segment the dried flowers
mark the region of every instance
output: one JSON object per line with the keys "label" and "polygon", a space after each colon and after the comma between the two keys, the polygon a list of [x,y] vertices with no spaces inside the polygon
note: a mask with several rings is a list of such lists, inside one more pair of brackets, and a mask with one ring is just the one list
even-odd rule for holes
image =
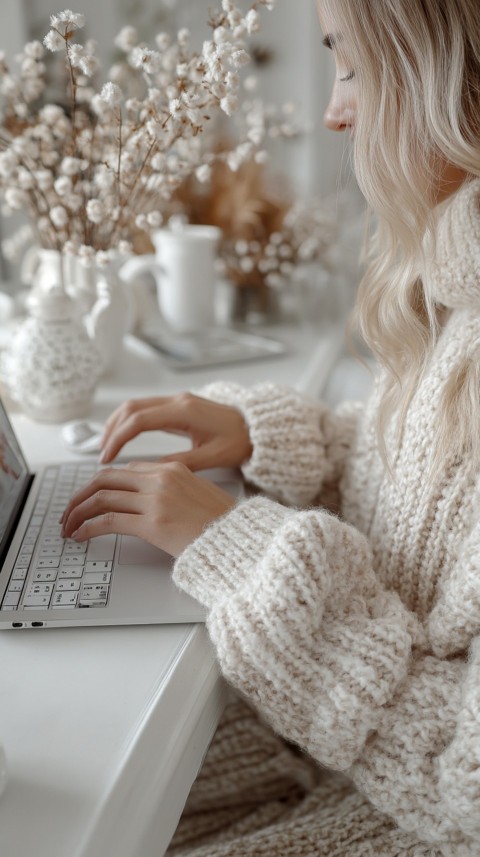
{"label": "dried flowers", "polygon": [[258,307],[266,309],[272,290],[284,289],[294,282],[298,273],[311,263],[320,262],[328,267],[330,247],[335,243],[336,225],[326,205],[318,201],[308,202],[296,199],[276,176],[275,189],[264,165],[252,159],[233,172],[221,160],[215,163],[209,183],[203,186],[191,178],[181,187],[172,200],[172,210],[192,223],[207,223],[220,227],[223,236],[220,248],[221,272],[240,290],[256,291]]}
{"label": "dried flowers", "polygon": [[[244,39],[259,28],[259,8],[273,9],[273,0],[254,0],[244,13],[234,0],[222,0],[221,9],[211,15],[212,38],[197,52],[191,50],[189,32],[182,28],[173,39],[163,32],[157,36],[155,50],[140,42],[133,27],[124,27],[114,42],[126,58],[111,71],[109,80],[98,86],[94,85],[101,69],[92,42],[80,43],[75,40],[85,21],[83,15],[67,10],[51,16],[49,30],[43,42],[29,42],[17,58],[18,74],[12,74],[4,53],[0,51],[0,196],[5,214],[27,211],[36,242],[43,247],[61,250],[67,245],[70,252],[89,257],[83,248],[103,252],[131,238],[135,228],[156,228],[161,222],[163,207],[186,178],[196,172],[197,178],[208,180],[216,155],[201,139],[205,126],[218,112],[230,117],[239,105],[240,70],[249,62]],[[66,73],[66,91],[57,103],[44,103],[47,89],[45,50],[60,54]],[[262,134],[234,150],[237,165],[250,158],[260,144]],[[19,251],[27,233],[24,229],[5,246],[7,252]]]}

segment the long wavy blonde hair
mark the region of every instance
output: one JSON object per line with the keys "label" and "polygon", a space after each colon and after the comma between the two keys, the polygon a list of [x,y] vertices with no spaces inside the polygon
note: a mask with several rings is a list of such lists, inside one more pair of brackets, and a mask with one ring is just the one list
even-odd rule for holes
{"label": "long wavy blonde hair", "polygon": [[[447,162],[471,176],[480,176],[480,11],[476,0],[323,0],[338,29],[336,48],[355,74],[357,105],[354,141],[355,172],[362,191],[375,217],[375,232],[369,243],[367,270],[359,289],[356,317],[364,339],[387,373],[378,419],[378,435],[381,452],[388,465],[385,430],[395,413],[401,430],[410,401],[427,366],[439,332],[437,309],[428,293],[428,262],[425,256],[426,236],[434,236],[436,215],[432,202],[440,185],[441,164]],[[443,394],[434,462],[439,463],[447,451],[480,456],[480,362],[472,357],[463,364]]]}

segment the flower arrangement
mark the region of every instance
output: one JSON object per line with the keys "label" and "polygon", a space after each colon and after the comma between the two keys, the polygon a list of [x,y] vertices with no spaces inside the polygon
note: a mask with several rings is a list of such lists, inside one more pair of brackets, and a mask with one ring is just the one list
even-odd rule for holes
{"label": "flower arrangement", "polygon": [[[234,0],[222,0],[221,9],[209,16],[212,35],[199,52],[191,49],[188,29],[181,29],[173,38],[162,32],[157,36],[155,50],[140,42],[134,27],[124,27],[114,42],[125,58],[106,82],[97,84],[102,70],[92,42],[81,43],[76,39],[85,22],[83,15],[67,10],[51,16],[49,31],[42,42],[28,42],[17,60],[20,69],[13,75],[4,54],[0,52],[0,197],[3,201],[3,213],[28,212],[30,229],[23,228],[4,248],[11,257],[32,236],[41,247],[67,251],[88,258],[104,253],[114,246],[127,248],[136,229],[153,229],[161,224],[163,207],[185,180],[194,173],[199,180],[208,181],[215,159],[227,155],[209,150],[202,138],[205,127],[218,113],[230,117],[239,105],[240,71],[249,61],[245,40],[260,27],[260,8],[272,9],[276,0],[254,0],[243,13]],[[66,88],[58,99],[46,99],[49,84],[44,52],[57,54],[64,66]],[[262,135],[258,132],[237,144],[233,157],[238,166],[261,150]]]}
{"label": "flower arrangement", "polygon": [[221,229],[223,236],[220,247],[220,271],[238,290],[240,306],[242,291],[248,304],[247,294],[254,294],[256,307],[261,312],[267,310],[272,292],[288,288],[310,263],[322,263],[327,269],[330,265],[329,254],[336,237],[336,224],[325,203],[297,199],[277,176],[274,185],[263,161],[252,158],[233,171],[226,163],[219,161],[215,164],[209,183],[203,186],[193,177],[187,180],[174,196],[171,203],[174,216],[182,216],[191,223],[216,225]]}

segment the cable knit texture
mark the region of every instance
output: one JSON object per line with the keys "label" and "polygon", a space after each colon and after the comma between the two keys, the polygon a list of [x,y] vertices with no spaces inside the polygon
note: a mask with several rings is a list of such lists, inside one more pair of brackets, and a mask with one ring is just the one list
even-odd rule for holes
{"label": "cable knit texture", "polygon": [[[374,426],[378,403],[378,388],[365,406],[347,405],[336,411],[270,384],[248,390],[221,384],[206,388],[204,395],[240,408],[249,426],[254,450],[243,476],[262,491],[210,526],[178,559],[173,572],[176,583],[206,606],[208,628],[224,675],[245,701],[230,706],[198,780],[172,846],[172,853],[197,857],[246,857],[250,855],[381,855],[385,857],[480,857],[480,479],[470,460],[448,456],[434,479],[427,476],[433,450],[437,415],[444,386],[480,338],[480,180],[463,187],[441,214],[433,281],[437,302],[452,309],[435,349],[429,369],[412,400],[401,439],[392,450],[393,479],[385,471],[377,447]],[[332,515],[321,505],[324,488],[335,483],[340,499],[339,516]]]}

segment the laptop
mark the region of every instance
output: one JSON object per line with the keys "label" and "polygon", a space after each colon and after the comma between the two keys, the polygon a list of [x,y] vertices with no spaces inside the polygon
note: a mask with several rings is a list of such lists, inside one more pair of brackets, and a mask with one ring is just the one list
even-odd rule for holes
{"label": "laptop", "polygon": [[[50,628],[55,627],[203,622],[206,613],[200,604],[177,588],[171,578],[173,560],[170,555],[135,537],[110,535],[94,538],[83,544],[61,538],[59,519],[72,494],[93,476],[100,466],[92,461],[68,462],[46,466],[33,475],[29,470],[14,431],[0,401],[0,629]],[[213,482],[239,500],[243,494],[243,485],[238,470],[216,469],[196,474]]]}

